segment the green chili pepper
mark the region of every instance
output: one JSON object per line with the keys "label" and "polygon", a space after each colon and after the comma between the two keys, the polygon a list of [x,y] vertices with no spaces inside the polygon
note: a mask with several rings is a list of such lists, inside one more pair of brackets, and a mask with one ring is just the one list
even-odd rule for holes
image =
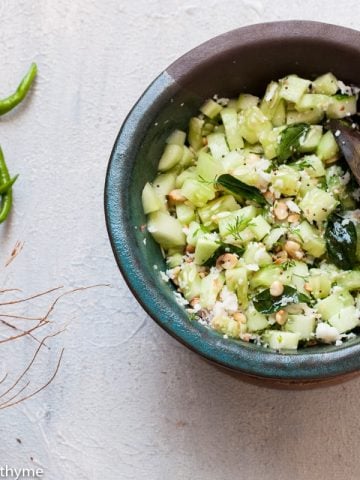
{"label": "green chili pepper", "polygon": [[8,192],[16,181],[19,176],[19,174],[17,174],[7,182],[1,185],[0,186],[0,194],[3,194]]}
{"label": "green chili pepper", "polygon": [[25,97],[29,90],[37,73],[37,65],[34,63],[32,63],[27,73],[20,83],[17,89],[13,94],[6,98],[0,101],[0,116],[8,112],[18,105]]}
{"label": "green chili pepper", "polygon": [[[6,192],[2,194],[2,201],[0,209],[0,223],[4,222],[8,216],[11,209],[12,203],[12,189],[11,185],[10,188],[7,186]],[[1,147],[0,148],[0,186],[4,186],[11,182],[10,176]]]}

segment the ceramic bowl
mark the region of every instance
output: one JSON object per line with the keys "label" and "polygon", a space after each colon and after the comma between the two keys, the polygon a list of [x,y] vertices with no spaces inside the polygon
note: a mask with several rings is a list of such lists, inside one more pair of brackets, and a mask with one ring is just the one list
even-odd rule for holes
{"label": "ceramic bowl", "polygon": [[343,27],[308,21],[288,21],[260,24],[237,29],[214,38],[185,54],[158,76],[143,94],[124,121],[112,151],[106,178],[105,203],[107,227],[116,260],[125,279],[136,298],[150,316],[173,337],[206,359],[235,373],[276,383],[311,384],[330,381],[355,374],[360,369],[360,336],[339,346],[329,345],[282,354],[245,342],[225,339],[217,333],[189,320],[183,308],[176,302],[173,289],[161,279],[160,271],[166,268],[159,247],[143,226],[146,222],[141,203],[141,192],[144,184],[154,178],[165,139],[174,128],[186,129],[189,120],[205,99],[214,95],[230,97],[241,91],[261,94],[269,81],[293,73],[309,78],[330,71],[346,82],[360,85],[360,33]]}

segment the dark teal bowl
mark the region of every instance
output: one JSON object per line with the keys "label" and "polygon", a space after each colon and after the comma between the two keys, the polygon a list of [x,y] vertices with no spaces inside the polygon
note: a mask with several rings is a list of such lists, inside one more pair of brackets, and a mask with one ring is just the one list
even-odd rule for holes
{"label": "dark teal bowl", "polygon": [[146,311],[158,324],[179,341],[211,362],[240,374],[281,383],[317,383],[354,375],[360,368],[360,337],[338,346],[326,346],[280,354],[246,342],[225,339],[217,333],[189,320],[183,308],[176,303],[172,287],[161,279],[159,271],[166,269],[159,247],[143,227],[146,222],[141,203],[141,192],[144,184],[154,178],[165,139],[174,128],[186,129],[189,119],[197,110],[203,100],[216,93],[222,96],[231,96],[241,91],[261,93],[270,80],[293,72],[310,78],[330,70],[344,81],[360,85],[360,33],[353,30],[315,22],[289,21],[255,25],[238,29],[212,39],[184,55],[156,78],[140,98],[125,120],[114,145],[107,172],[105,190],[105,210],[108,231],[116,260],[123,275],[134,295]]}

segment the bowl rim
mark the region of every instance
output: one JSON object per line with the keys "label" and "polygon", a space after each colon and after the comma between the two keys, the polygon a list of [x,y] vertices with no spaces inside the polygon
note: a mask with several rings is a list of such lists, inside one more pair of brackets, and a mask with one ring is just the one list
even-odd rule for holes
{"label": "bowl rim", "polygon": [[260,38],[265,39],[296,37],[303,35],[307,38],[315,38],[320,29],[325,39],[340,44],[338,37],[348,39],[348,44],[360,35],[358,31],[344,27],[320,22],[297,20],[260,23],[235,29],[210,39],[181,56],[159,75],[145,90],[128,114],[123,122],[114,144],[107,167],[104,194],[104,202],[106,226],[114,256],[121,273],[133,295],[144,309],[158,325],[191,350],[212,362],[236,372],[255,377],[295,381],[326,379],[354,372],[360,369],[360,343],[342,346],[321,352],[314,352],[301,350],[294,354],[280,353],[262,348],[250,352],[243,343],[224,340],[219,336],[203,345],[202,340],[186,329],[173,328],[168,320],[170,311],[168,303],[158,290],[155,299],[146,289],[142,290],[139,286],[146,287],[148,279],[142,270],[130,268],[135,265],[133,247],[130,243],[126,231],[126,214],[120,210],[118,187],[122,183],[129,172],[124,168],[126,153],[136,135],[136,131],[150,106],[169,94],[185,74],[189,73],[199,58],[210,58],[214,46],[225,45],[227,49],[238,44],[239,38],[247,42],[253,42]]}

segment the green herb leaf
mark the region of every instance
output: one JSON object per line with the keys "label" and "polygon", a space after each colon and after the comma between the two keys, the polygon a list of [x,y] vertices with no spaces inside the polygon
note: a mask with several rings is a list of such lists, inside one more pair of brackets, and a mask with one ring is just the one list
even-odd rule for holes
{"label": "green herb leaf", "polygon": [[278,148],[278,159],[281,163],[285,163],[288,159],[298,152],[301,137],[307,133],[310,127],[309,124],[303,123],[298,123],[287,126],[280,134],[280,142]]}
{"label": "green herb leaf", "polygon": [[328,221],[325,233],[327,251],[330,261],[334,263],[338,267],[344,270],[349,270],[353,268],[355,263],[356,255],[357,233],[354,223],[347,219],[343,219],[339,214],[332,214]]}
{"label": "green herb leaf", "polygon": [[308,296],[298,292],[295,288],[288,286],[284,286],[284,292],[279,296],[272,296],[270,293],[270,289],[267,289],[261,292],[254,297],[253,300],[254,305],[257,311],[264,314],[271,314],[276,312],[286,306],[290,304],[303,303],[310,303],[311,300]]}
{"label": "green herb leaf", "polygon": [[234,223],[229,225],[227,230],[228,234],[241,241],[241,237],[240,233],[248,226],[251,224],[252,220],[251,218],[245,219],[246,218],[237,217]]}
{"label": "green herb leaf", "polygon": [[202,265],[210,268],[216,264],[216,261],[219,256],[224,254],[227,253],[233,253],[241,257],[244,252],[243,248],[221,242],[219,242],[219,247],[214,253],[214,254]]}
{"label": "green herb leaf", "polygon": [[253,186],[248,185],[244,183],[235,177],[229,174],[224,174],[217,177],[216,183],[220,185],[227,190],[235,195],[239,195],[255,202],[261,205],[265,205],[267,203],[265,199],[260,190]]}

